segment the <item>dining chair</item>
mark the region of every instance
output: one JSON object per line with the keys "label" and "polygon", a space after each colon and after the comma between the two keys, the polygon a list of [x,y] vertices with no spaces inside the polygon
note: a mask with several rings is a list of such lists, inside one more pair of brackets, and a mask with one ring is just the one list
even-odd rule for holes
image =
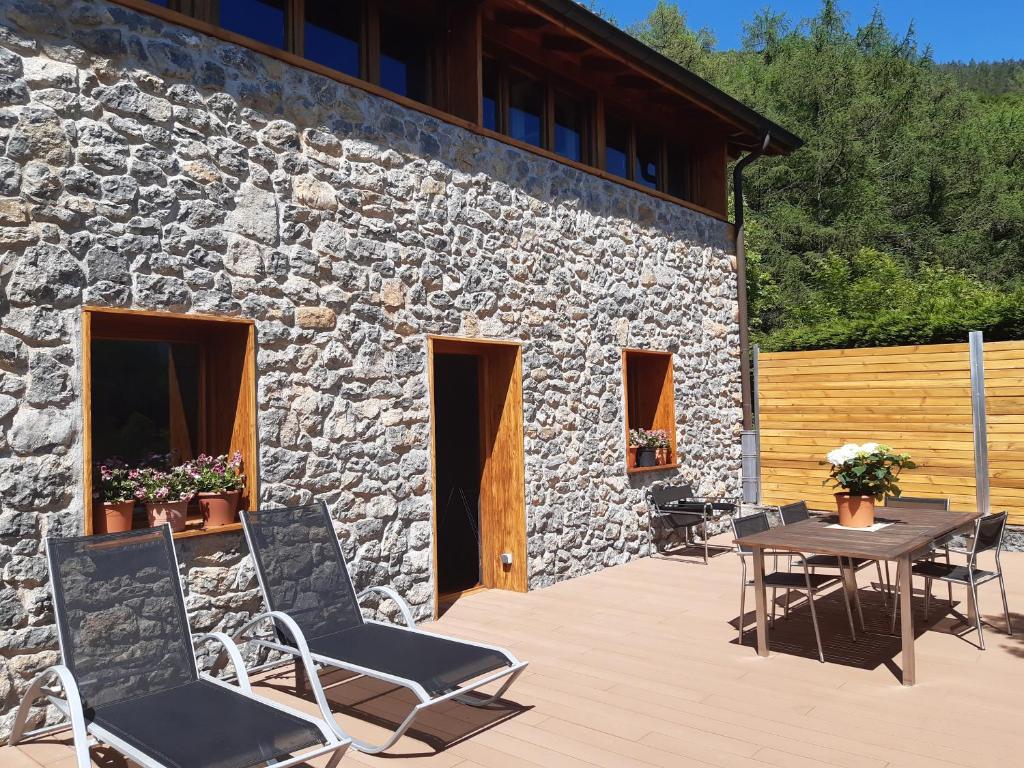
{"label": "dining chair", "polygon": [[[1008,515],[1007,511],[978,518],[975,522],[972,545],[967,555],[967,565],[956,565],[929,559],[914,561],[910,574],[926,578],[925,615],[927,619],[931,595],[930,585],[933,580],[945,581],[951,588],[954,584],[965,586],[970,592],[970,598],[973,602],[975,625],[978,634],[980,650],[985,650],[981,613],[978,607],[977,589],[980,585],[993,581],[999,581],[1008,635],[1013,636],[1012,626],[1000,557]],[[977,567],[978,554],[994,551],[995,570],[984,570]],[[894,632],[898,606],[893,612],[892,631]],[[950,608],[954,607],[950,592]]]}
{"label": "dining chair", "polygon": [[[950,511],[950,498],[938,497],[910,497],[902,495],[898,497],[892,496],[886,496],[884,502],[884,508],[893,509],[916,509]],[[950,563],[950,549],[954,541],[960,535],[960,531],[955,531],[931,543],[932,557],[936,556],[941,548],[945,556],[946,564]],[[948,583],[948,599],[952,604],[952,585]],[[889,576],[889,565],[886,561],[886,583],[890,585]]]}
{"label": "dining chair", "polygon": [[[819,660],[824,663],[823,649],[814,601],[814,597],[823,589],[840,583],[839,577],[821,574],[811,574],[807,565],[803,564],[803,574],[774,570],[765,573],[764,586],[773,588],[772,603],[771,625],[774,626],[775,603],[778,588],[806,593],[817,645]],[[735,540],[740,538],[769,530],[770,526],[767,512],[761,512],[741,517],[733,517],[731,521]],[[737,544],[735,550],[741,561],[741,585],[739,631],[739,641],[742,645],[745,631],[745,600],[746,588],[755,585],[755,581],[747,576],[747,556],[752,555],[752,549]],[[842,590],[852,638],[856,641],[856,636],[849,596]],[[764,555],[781,555],[789,556],[789,552],[765,552]]]}
{"label": "dining chair", "polygon": [[[861,558],[845,558],[848,562],[854,583],[854,594],[861,628],[864,629],[863,613],[859,597],[859,593],[856,589],[856,572],[868,567],[874,562],[878,573],[879,583],[885,605],[888,609],[888,597],[879,562]],[[811,554],[807,553],[801,556],[800,560],[796,560],[790,563],[798,566],[802,560],[810,568],[812,575],[819,568],[842,571],[841,559],[837,556],[831,555]],[[778,507],[782,525],[789,525],[810,519],[811,513],[806,501],[803,500]],[[789,598],[787,594],[786,609],[788,610]]]}

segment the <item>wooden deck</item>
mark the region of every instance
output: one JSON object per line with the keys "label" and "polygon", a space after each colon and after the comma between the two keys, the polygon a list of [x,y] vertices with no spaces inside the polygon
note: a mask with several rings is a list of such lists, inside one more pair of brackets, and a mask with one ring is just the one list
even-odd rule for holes
{"label": "wooden deck", "polygon": [[[503,768],[657,766],[838,766],[856,768],[969,766],[973,768],[1018,764],[1024,681],[1024,554],[1004,556],[1018,636],[1005,636],[997,586],[981,588],[981,611],[997,627],[987,629],[985,653],[952,634],[944,600],[935,600],[926,632],[917,592],[917,686],[904,689],[896,679],[900,638],[881,633],[887,621],[866,569],[859,574],[869,635],[851,642],[839,595],[825,596],[819,602],[827,664],[817,662],[812,630],[804,609],[776,626],[770,659],[758,658],[749,632],[744,647],[736,643],[739,567],[734,554],[715,556],[709,566],[663,559],[643,560],[527,594],[493,591],[477,593],[459,600],[432,628],[457,636],[502,643],[532,664],[510,693],[508,706],[481,712],[453,704],[428,714],[385,758],[375,758],[350,750],[341,765],[410,765]],[[378,740],[406,714],[411,699],[384,686],[362,680],[330,688],[342,725],[356,736]],[[55,739],[0,750],[2,768],[74,768],[69,748]],[[257,686],[264,694],[287,697],[288,675],[270,675]],[[123,768],[129,764],[107,750],[93,749],[95,766]]]}

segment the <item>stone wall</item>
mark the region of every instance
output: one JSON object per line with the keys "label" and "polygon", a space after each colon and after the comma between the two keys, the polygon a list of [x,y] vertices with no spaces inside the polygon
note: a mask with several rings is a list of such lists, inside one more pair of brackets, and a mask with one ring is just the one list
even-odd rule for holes
{"label": "stone wall", "polygon": [[[353,561],[357,584],[393,582],[423,617],[430,613],[431,521],[426,333],[497,337],[523,342],[526,489],[530,584],[532,589],[651,553],[652,536],[642,481],[625,476],[620,351],[623,344],[675,352],[680,472],[706,491],[739,495],[740,429],[736,279],[727,224],[482,137],[353,88],[107,2],[4,0],[0,7],[0,472],[0,735],[6,736],[20,691],[33,673],[56,658],[42,537],[80,533],[83,518],[79,308],[90,304],[244,316],[256,319],[262,503],[272,505],[326,499]],[[181,542],[180,552],[194,629],[235,628],[261,602],[240,536],[225,533]]]}

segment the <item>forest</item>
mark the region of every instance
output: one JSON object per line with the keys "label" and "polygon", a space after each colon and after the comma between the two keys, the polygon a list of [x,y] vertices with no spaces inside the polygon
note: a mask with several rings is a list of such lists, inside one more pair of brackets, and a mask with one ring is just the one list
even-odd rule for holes
{"label": "forest", "polygon": [[[745,23],[742,49],[716,53],[711,30],[689,28],[677,4],[660,0],[647,18],[628,30],[639,39],[805,139],[806,145],[790,157],[760,159],[746,171],[748,280],[752,337],[765,351],[835,348],[963,341],[970,330],[982,330],[990,340],[1024,338],[1024,61],[938,64],[912,29],[893,31],[879,9],[867,24],[854,29],[837,0],[824,0],[813,19],[791,19],[767,9]],[[600,13],[600,3],[585,3]]]}

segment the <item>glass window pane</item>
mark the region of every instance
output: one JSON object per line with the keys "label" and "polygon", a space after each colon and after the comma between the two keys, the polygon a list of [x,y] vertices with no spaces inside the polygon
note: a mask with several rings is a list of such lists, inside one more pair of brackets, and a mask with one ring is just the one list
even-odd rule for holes
{"label": "glass window pane", "polygon": [[500,130],[498,116],[500,87],[497,63],[491,59],[485,59],[483,63],[483,127],[496,131]]}
{"label": "glass window pane", "polygon": [[624,178],[628,178],[629,166],[629,150],[630,132],[628,124],[611,117],[607,117],[606,124],[605,169],[610,173]]}
{"label": "glass window pane", "polygon": [[638,134],[637,138],[636,159],[636,165],[634,175],[634,181],[652,189],[658,189],[660,157],[660,142],[657,138],[648,135]]}
{"label": "glass window pane", "polygon": [[97,340],[92,343],[92,434],[93,456],[97,463],[116,457],[134,466],[144,462],[152,455],[174,454],[177,459],[188,460],[197,455],[199,436],[200,356],[198,344]]}
{"label": "glass window pane", "polygon": [[393,16],[382,13],[380,17],[380,85],[396,93],[423,102],[427,102],[428,66],[428,52],[423,24],[410,23]]}
{"label": "glass window pane", "polygon": [[304,57],[311,60],[347,74],[358,77],[360,73],[360,1],[339,2],[335,0],[308,0],[305,5],[304,44]]}
{"label": "glass window pane", "polygon": [[542,127],[544,92],[544,88],[542,84],[516,72],[510,76],[509,89],[509,99],[508,132],[511,137],[538,147],[543,146],[543,131]]}
{"label": "glass window pane", "polygon": [[554,132],[554,152],[575,161],[582,161],[586,120],[586,113],[584,105],[580,102],[562,94],[555,94]]}
{"label": "glass window pane", "polygon": [[287,0],[219,0],[219,25],[223,28],[278,48],[285,49],[285,8]]}
{"label": "glass window pane", "polygon": [[686,147],[678,146],[670,146],[668,152],[668,166],[666,170],[667,192],[676,197],[687,200],[692,199],[691,175],[691,160],[689,151]]}

